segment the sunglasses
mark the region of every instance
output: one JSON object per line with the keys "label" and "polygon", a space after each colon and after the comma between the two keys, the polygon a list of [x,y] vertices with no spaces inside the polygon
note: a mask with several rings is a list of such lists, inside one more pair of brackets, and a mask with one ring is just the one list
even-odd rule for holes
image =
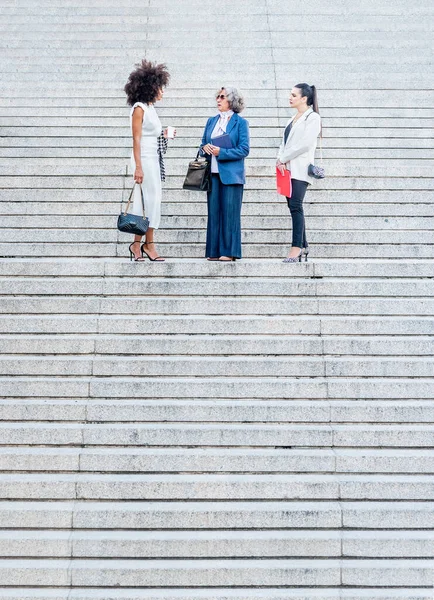
{"label": "sunglasses", "polygon": [[226,95],[222,94],[216,96],[216,100],[221,99],[221,100],[226,99]]}

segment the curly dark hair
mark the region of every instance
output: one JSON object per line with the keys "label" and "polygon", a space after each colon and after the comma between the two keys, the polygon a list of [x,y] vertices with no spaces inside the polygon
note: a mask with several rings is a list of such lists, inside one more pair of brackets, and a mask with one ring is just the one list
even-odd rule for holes
{"label": "curly dark hair", "polygon": [[159,90],[168,84],[170,77],[165,64],[159,64],[143,59],[141,62],[136,64],[136,69],[130,73],[128,80],[124,88],[127,98],[127,104],[132,106],[137,102],[148,104],[155,102],[158,96]]}

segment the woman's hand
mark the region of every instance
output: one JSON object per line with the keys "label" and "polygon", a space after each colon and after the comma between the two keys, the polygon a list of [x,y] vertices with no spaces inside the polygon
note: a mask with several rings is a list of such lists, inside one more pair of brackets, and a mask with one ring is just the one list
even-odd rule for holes
{"label": "woman's hand", "polygon": [[144,174],[142,168],[138,166],[137,166],[135,170],[134,176],[134,180],[135,182],[140,184],[142,183],[144,178]]}
{"label": "woman's hand", "polygon": [[163,137],[166,139],[174,139],[176,137],[177,131],[175,128],[173,131],[173,137],[169,137],[168,132],[169,134],[169,128],[166,128],[163,133]]}
{"label": "woman's hand", "polygon": [[211,144],[207,144],[202,147],[202,151],[209,155],[212,155],[212,150],[213,146]]}
{"label": "woman's hand", "polygon": [[280,162],[280,160],[277,160],[276,165],[279,170],[280,171],[282,175],[284,175],[286,170],[286,166],[285,164]]}
{"label": "woman's hand", "polygon": [[220,148],[219,146],[215,146],[210,144],[209,147],[210,145],[211,150],[211,154],[217,157],[217,155],[218,157],[220,152]]}

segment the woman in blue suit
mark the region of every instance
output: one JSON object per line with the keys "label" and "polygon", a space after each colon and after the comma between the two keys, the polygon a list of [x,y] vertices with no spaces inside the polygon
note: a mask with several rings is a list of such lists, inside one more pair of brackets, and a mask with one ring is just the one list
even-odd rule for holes
{"label": "woman in blue suit", "polygon": [[[211,189],[208,193],[208,216],[206,250],[205,256],[210,260],[225,262],[241,258],[241,210],[245,176],[244,158],[248,156],[250,150],[248,121],[243,118],[238,114],[244,109],[244,101],[236,89],[232,87],[221,88],[216,97],[219,114],[207,120],[202,140],[201,148],[211,162],[212,184]],[[220,147],[213,139],[226,134],[230,137],[230,141]]]}

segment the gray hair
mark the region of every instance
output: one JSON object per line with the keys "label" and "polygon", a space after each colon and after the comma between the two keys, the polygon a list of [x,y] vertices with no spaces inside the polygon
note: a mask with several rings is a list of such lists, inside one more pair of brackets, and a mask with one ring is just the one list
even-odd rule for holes
{"label": "gray hair", "polygon": [[228,102],[229,102],[230,109],[236,113],[240,113],[245,108],[245,104],[243,96],[238,92],[237,88],[229,86],[224,86],[215,94],[218,95],[223,90],[225,90]]}

